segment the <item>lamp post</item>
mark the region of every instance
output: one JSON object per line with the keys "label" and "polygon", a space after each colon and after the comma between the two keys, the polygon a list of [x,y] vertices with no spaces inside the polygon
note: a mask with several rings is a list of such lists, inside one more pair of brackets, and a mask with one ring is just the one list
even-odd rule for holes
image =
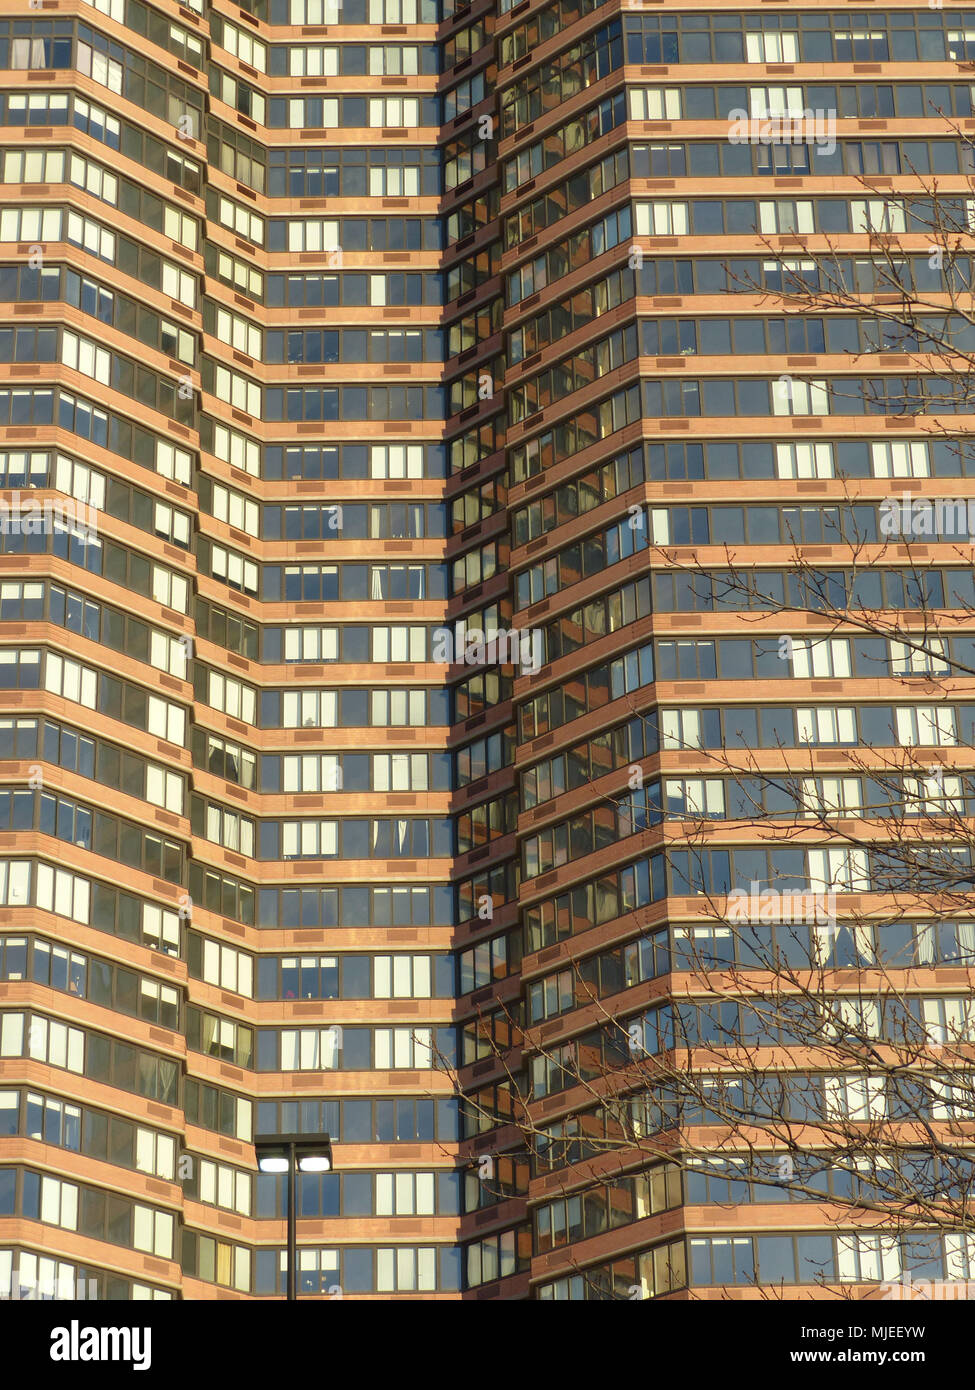
{"label": "lamp post", "polygon": [[255,1150],[259,1172],[271,1174],[287,1173],[287,1301],[296,1301],[297,1244],[296,1235],[296,1172],[309,1173],[325,1173],[332,1169],[332,1152],[330,1136],[326,1134],[314,1136],[292,1133],[262,1135],[255,1138]]}

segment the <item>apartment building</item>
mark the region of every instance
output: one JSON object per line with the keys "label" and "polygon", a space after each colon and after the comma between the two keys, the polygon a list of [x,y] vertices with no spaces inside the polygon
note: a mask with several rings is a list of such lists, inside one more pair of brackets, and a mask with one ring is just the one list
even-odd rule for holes
{"label": "apartment building", "polygon": [[[0,520],[0,1237],[0,1287],[15,1296],[225,1300],[284,1295],[286,1183],[256,1171],[254,1138],[277,1132],[331,1135],[335,1170],[298,1183],[299,1296],[500,1300],[872,1295],[905,1278],[967,1279],[975,1245],[956,1220],[864,1225],[852,1182],[866,1154],[870,1181],[905,1141],[854,1143],[849,1126],[911,1117],[896,1087],[891,999],[921,1029],[912,1066],[939,1069],[916,1109],[936,1132],[971,1113],[952,1078],[968,1036],[975,926],[959,870],[953,896],[892,871],[886,822],[958,843],[969,808],[968,596],[964,527],[890,530],[893,497],[975,498],[963,400],[919,364],[947,313],[965,351],[963,255],[922,221],[947,198],[966,232],[975,87],[975,11],[930,6],[557,0],[252,0],[23,0],[0,15],[3,193],[0,203]],[[831,1009],[872,1056],[837,1079],[809,1027],[785,1027],[785,994]],[[890,304],[924,300],[913,344],[892,332]],[[788,939],[804,945],[818,985],[782,970]],[[824,1118],[840,1130],[842,1162],[825,1161]],[[773,1110],[754,1078],[776,1078],[783,1109]],[[723,1068],[715,1058],[745,1039],[750,1055]]]}

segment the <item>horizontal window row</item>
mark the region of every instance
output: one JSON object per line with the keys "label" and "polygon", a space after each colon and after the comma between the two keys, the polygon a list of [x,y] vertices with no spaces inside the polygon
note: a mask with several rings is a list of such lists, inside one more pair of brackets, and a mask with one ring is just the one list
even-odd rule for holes
{"label": "horizontal window row", "polygon": [[188,484],[191,465],[191,453],[113,412],[103,410],[88,400],[60,388],[53,389],[0,391],[0,422],[11,425],[53,425],[169,478]]}
{"label": "horizontal window row", "polygon": [[[627,119],[627,103],[625,91],[620,91],[584,111],[564,125],[547,133],[543,139],[524,146],[503,163],[502,187],[505,194],[556,166],[560,162],[624,124]],[[550,90],[546,83],[546,95]]]}
{"label": "horizontal window row", "polygon": [[533,1210],[534,1248],[536,1254],[545,1253],[576,1241],[587,1239],[681,1205],[682,1199],[681,1168],[674,1164],[658,1164],[644,1172],[620,1178],[573,1196],[542,1204]]}
{"label": "horizontal window row", "polygon": [[687,1254],[685,1241],[680,1239],[601,1265],[538,1285],[535,1291],[538,1299],[544,1301],[614,1301],[652,1298],[685,1288],[687,1283]]}
{"label": "horizontal window row", "polygon": [[346,1143],[372,1143],[429,1142],[458,1138],[458,1100],[453,1097],[418,1097],[406,1096],[393,1099],[360,1099],[322,1100],[318,1098],[295,1098],[259,1101],[257,1107],[257,1133],[289,1132],[316,1135],[327,1132],[334,1140]]}
{"label": "horizontal window row", "polygon": [[200,135],[203,107],[203,95],[200,90],[151,60],[121,45],[83,23],[66,20],[19,23],[15,29],[8,20],[0,31],[0,68],[18,70],[75,69],[116,95],[120,95],[173,127],[178,127],[180,118],[185,115],[191,123],[190,133],[197,139]]}
{"label": "horizontal window row", "polygon": [[68,798],[38,791],[8,788],[0,790],[0,828],[22,832],[37,831],[174,883],[182,882],[184,846],[179,842],[143,829],[140,825]]}
{"label": "horizontal window row", "polygon": [[[377,44],[346,43],[337,44],[272,44],[268,46],[266,71],[272,76],[303,76],[432,75],[440,71],[437,46],[429,43],[408,45],[391,43]],[[248,62],[263,72],[265,68],[245,57]],[[312,20],[295,20],[296,23],[312,23]],[[229,28],[224,21],[224,33]]]}
{"label": "horizontal window row", "polygon": [[[947,437],[935,439],[923,438],[895,442],[852,439],[771,443],[758,440],[743,442],[714,439],[697,442],[676,441],[663,444],[645,443],[566,483],[514,513],[514,543],[519,545],[561,526],[646,480],[654,481],[751,479],[764,480],[789,479],[959,477],[975,476],[975,455],[963,437]],[[553,446],[553,435],[544,436],[549,451]]]}
{"label": "horizontal window row", "polygon": [[138,1203],[127,1197],[25,1168],[0,1167],[0,1215],[38,1221],[87,1237],[138,1250],[162,1259],[171,1260],[174,1254],[175,1219],[174,1213]]}
{"label": "horizontal window row", "polygon": [[187,156],[137,125],[108,111],[105,107],[74,91],[15,91],[0,99],[0,122],[13,126],[71,126],[112,149],[120,152],[135,163],[194,194],[200,195],[203,188],[202,167],[198,161]]}
{"label": "horizontal window row", "polygon": [[791,79],[777,85],[688,85],[629,89],[631,117],[636,120],[740,120],[745,116],[755,120],[773,119],[812,120],[815,115],[837,119],[967,117],[972,116],[972,86],[968,83],[851,83],[830,86]]}
{"label": "horizontal window row", "polygon": [[[158,696],[150,695],[140,686],[111,677],[97,668],[87,666],[50,651],[43,654],[43,676],[31,688],[42,688],[91,709],[96,709],[112,718],[152,733],[158,737],[181,746],[185,742],[186,712],[184,708]],[[41,667],[28,660],[19,676],[21,684],[32,680]],[[162,792],[164,805],[167,797],[178,795],[176,786],[153,781],[154,792]]]}
{"label": "horizontal window row", "polygon": [[344,953],[336,956],[262,956],[258,958],[256,998],[272,1000],[302,999],[379,998],[383,999],[450,998],[455,993],[454,964],[451,955],[353,955]]}
{"label": "horizontal window row", "polygon": [[249,112],[253,117],[270,129],[372,128],[383,127],[403,128],[440,127],[440,104],[435,96],[423,95],[395,97],[370,97],[349,95],[272,97],[267,100],[265,117]]}
{"label": "horizontal window row", "polygon": [[862,233],[870,232],[929,234],[940,219],[946,225],[968,226],[971,216],[970,200],[939,193],[936,199],[905,195],[844,199],[831,198],[769,199],[698,199],[636,202],[633,221],[637,236],[650,236],[772,235]]}
{"label": "horizontal window row", "polygon": [[808,746],[889,747],[927,747],[950,746],[975,742],[975,707],[948,703],[888,705],[866,703],[855,705],[822,705],[794,707],[776,705],[665,709],[648,713],[645,717],[659,735],[662,750],[705,748],[788,748]]}
{"label": "horizontal window row", "polygon": [[[693,1094],[668,1084],[647,1086],[639,1095],[614,1105],[576,1113],[540,1130],[535,1160],[539,1174],[573,1165],[604,1152],[607,1139],[617,1147],[623,1137],[643,1143],[651,1136],[680,1126],[727,1125],[729,1114],[800,1125],[883,1119],[969,1120],[972,1112],[971,1094],[948,1070],[880,1075],[854,1070],[842,1075],[791,1070],[722,1077],[702,1074]],[[837,1151],[819,1154],[809,1149],[791,1154],[792,1166],[776,1164],[780,1201],[809,1199],[809,1195],[789,1190],[793,1179],[815,1191]],[[895,1179],[901,1185],[913,1170],[920,1192],[926,1182],[948,1191],[960,1172],[967,1172],[967,1157],[948,1157],[942,1165],[930,1165],[930,1156],[904,1147],[899,1152],[905,1171]],[[687,1165],[686,1183],[695,1183],[697,1193],[727,1191],[730,1178],[719,1155],[710,1153],[702,1162],[707,1175],[695,1176],[693,1162]],[[854,1181],[886,1181],[889,1155],[878,1151],[874,1156],[859,1154],[850,1166]],[[772,1199],[767,1168],[754,1198],[759,1201]],[[833,1169],[825,1184],[838,1183],[837,1195],[842,1195],[846,1180]]]}
{"label": "horizontal window row", "polygon": [[[0,302],[65,302],[137,339],[142,343],[186,364],[193,364],[196,353],[196,335],[119,291],[108,289],[101,282],[82,275],[69,268],[55,265],[36,268],[26,264],[0,264]],[[52,328],[34,329],[5,329],[1,347],[2,361],[60,361],[56,344],[49,336],[57,331]]]}
{"label": "horizontal window row", "polygon": [[[459,1215],[461,1211],[461,1174],[456,1171],[420,1171],[398,1170],[384,1173],[366,1171],[322,1174],[299,1174],[296,1192],[296,1213],[298,1218],[372,1217]],[[283,1176],[259,1175],[257,1179],[256,1217],[283,1219],[287,1213],[286,1180]]]}
{"label": "horizontal window row", "polygon": [[113,266],[132,278],[164,293],[191,309],[197,304],[197,276],[129,238],[106,227],[96,220],[66,208],[52,207],[7,206],[0,210],[0,241],[26,241],[40,244],[63,241],[80,248]]}
{"label": "horizontal window row", "polygon": [[[251,854],[259,860],[405,858],[450,857],[454,852],[454,827],[450,818],[405,817],[282,820],[263,820],[257,823],[256,845],[248,845],[255,824],[216,803],[207,803],[206,816],[195,808],[203,803],[202,798],[190,809],[194,833],[243,854]],[[3,812],[2,797],[0,793],[0,825]]]}
{"label": "horizontal window row", "polygon": [[599,708],[654,681],[653,646],[648,644],[630,651],[611,662],[591,668],[561,683],[557,688],[546,692],[519,706],[519,736],[522,741],[533,739],[547,732],[556,730],[587,713]]}
{"label": "horizontal window row", "polygon": [[[365,1292],[388,1293],[423,1293],[460,1290],[462,1277],[461,1248],[452,1246],[422,1246],[365,1247],[346,1245],[332,1249],[303,1246],[299,1252],[296,1284],[298,1294],[332,1294]],[[255,1253],[255,1293],[260,1294],[284,1294],[286,1279],[286,1252],[260,1248]]]}
{"label": "horizontal window row", "polygon": [[0,935],[0,979],[11,981],[31,980],[49,988],[66,992],[122,1014],[140,1018],[175,1031],[179,1026],[179,992],[176,988],[102,960],[34,936]]}
{"label": "horizontal window row", "polygon": [[879,1283],[889,1287],[905,1281],[967,1281],[975,1268],[975,1252],[967,1236],[927,1231],[900,1235],[856,1234],[745,1235],[697,1237],[689,1238],[689,1284],[694,1287],[740,1285],[763,1286]]}
{"label": "horizontal window row", "polygon": [[110,884],[32,859],[1,859],[0,864],[0,904],[10,907],[32,906],[115,935],[173,956],[179,955],[180,923],[177,911],[146,900]]}
{"label": "horizontal window row", "polygon": [[[395,727],[413,727],[450,724],[449,693],[445,688],[349,688],[338,689],[268,690],[261,691],[260,726],[267,728]],[[197,663],[194,672],[197,699],[235,718],[257,725],[256,689]]]}
{"label": "horizontal window row", "polygon": [[251,925],[265,927],[443,925],[452,923],[455,910],[454,892],[448,885],[420,886],[398,885],[379,888],[356,884],[309,888],[271,887],[258,889],[194,862],[190,864],[189,887],[193,901],[206,910]]}
{"label": "horizontal window row", "polygon": [[735,679],[877,678],[886,676],[947,675],[953,668],[968,669],[973,649],[971,639],[926,637],[916,643],[873,637],[803,638],[790,639],[791,647],[777,643],[779,639],[755,642],[739,639],[661,641],[656,644],[657,680],[699,679]]}
{"label": "horizontal window row", "polygon": [[[267,226],[267,251],[272,252],[322,252],[323,267],[332,269],[339,264],[341,252],[436,251],[441,249],[440,223],[434,218],[408,217],[368,218],[336,217],[328,219],[316,218],[269,219]],[[393,166],[383,179],[382,186],[410,186],[414,180],[410,169]],[[386,173],[378,168],[375,183],[380,186],[378,175]],[[260,236],[249,238],[264,243],[263,231]],[[382,195],[378,192],[372,196],[399,196],[394,194]],[[290,196],[313,196],[308,194],[296,193]]]}
{"label": "horizontal window row", "polygon": [[[898,851],[879,842],[859,848],[736,847],[732,850],[706,849],[697,854],[675,849],[669,854],[670,894],[681,896],[705,894],[754,893],[756,883],[760,893],[772,885],[781,893],[880,892],[903,891],[903,865],[898,863]],[[916,855],[916,882],[920,892],[944,892],[971,873],[967,848],[949,842],[941,843],[931,832]]]}
{"label": "horizontal window row", "polygon": [[30,1058],[171,1106],[177,1106],[179,1067],[177,1062],[101,1034],[67,1025],[37,1012],[28,1013],[7,1011],[0,1014],[0,1056]]}
{"label": "horizontal window row", "polygon": [[[191,738],[195,764],[226,780],[264,792],[296,791],[330,793],[374,791],[450,790],[452,785],[450,754],[402,753],[377,754],[321,753],[261,755],[260,766],[256,754],[196,727]],[[0,722],[0,750],[3,746],[3,726]]]}
{"label": "horizontal window row", "polygon": [[77,1265],[55,1256],[40,1255],[33,1251],[8,1246],[0,1249],[0,1286],[12,1298],[75,1299],[95,1297],[113,1301],[149,1300],[168,1301],[173,1298],[172,1290],[128,1279],[111,1270],[101,1269],[96,1265]]}
{"label": "horizontal window row", "polygon": [[443,298],[443,288],[440,273],[427,271],[403,272],[363,272],[344,270],[338,273],[317,272],[289,274],[271,273],[267,278],[265,303],[270,307],[402,306],[441,305]]}
{"label": "horizontal window row", "polygon": [[172,1136],[135,1123],[122,1117],[38,1091],[6,1089],[0,1091],[0,1136],[9,1137],[19,1135],[169,1181],[174,1181],[176,1168],[176,1139]]}
{"label": "horizontal window row", "polygon": [[[256,1030],[256,1070],[267,1072],[346,1070],[392,1070],[405,1069],[428,1070],[454,1067],[456,1060],[456,1040],[453,1028],[422,1026],[364,1028],[331,1026]],[[240,1064],[255,1065],[253,1061]]]}
{"label": "horizontal window row", "polygon": [[757,545],[804,544],[854,545],[884,543],[904,532],[934,539],[957,540],[969,536],[967,499],[940,499],[937,503],[920,498],[907,504],[907,526],[903,527],[904,509],[899,499],[874,503],[799,504],[779,505],[651,507],[649,514],[650,537],[654,546],[725,544]]}
{"label": "horizontal window row", "polygon": [[[395,420],[443,419],[445,411],[444,388],[434,386],[390,386],[262,387],[254,380],[204,357],[202,368],[203,389],[237,410],[246,412],[257,420],[321,422],[376,419]],[[0,399],[0,421],[10,413],[4,399]]]}

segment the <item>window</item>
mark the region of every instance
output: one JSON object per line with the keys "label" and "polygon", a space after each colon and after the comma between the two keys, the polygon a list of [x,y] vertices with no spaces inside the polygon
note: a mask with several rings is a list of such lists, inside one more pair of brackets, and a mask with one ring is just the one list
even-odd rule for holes
{"label": "window", "polygon": [[312,1070],[330,1070],[339,1066],[339,1052],[340,1030],[333,1028],[302,1028],[291,1030],[282,1030],[281,1035],[280,1069],[285,1071]]}
{"label": "window", "polygon": [[338,710],[337,692],[321,690],[284,691],[282,703],[282,727],[300,727],[336,727]]}
{"label": "window", "polygon": [[300,755],[285,755],[283,759],[282,790],[286,792],[302,791],[315,792],[335,792],[342,789],[341,759],[335,754],[304,754]]}
{"label": "window", "polygon": [[226,1209],[248,1217],[251,1213],[251,1175],[227,1165],[199,1158],[198,1196],[201,1202]]}
{"label": "window", "polygon": [[427,629],[420,626],[396,626],[394,627],[372,627],[372,661],[385,663],[402,662],[421,663],[427,660]]}
{"label": "window", "polygon": [[[419,99],[410,97],[388,97],[386,98],[370,98],[369,103],[369,126],[374,127],[406,127],[419,125]],[[419,192],[418,184],[415,192]]]}
{"label": "window", "polygon": [[779,478],[830,478],[834,476],[833,448],[832,444],[779,444],[775,445],[776,473]]}
{"label": "window", "polygon": [[338,660],[339,629],[335,628],[309,627],[290,627],[284,629],[284,661],[289,662],[333,662]]}
{"label": "window", "polygon": [[18,1013],[5,1013],[0,1022],[0,1056],[27,1056],[80,1074],[84,1072],[85,1038],[81,1030],[36,1014],[28,1016]]}
{"label": "window", "polygon": [[260,419],[262,414],[261,389],[257,383],[236,372],[216,364],[213,374],[213,394],[220,400],[239,410],[244,411],[256,419]]}
{"label": "window", "polygon": [[894,712],[897,742],[902,746],[951,746],[956,743],[955,720],[953,707],[944,705],[897,707]]}
{"label": "window", "polygon": [[840,678],[850,677],[852,673],[848,638],[824,638],[820,639],[793,639],[792,644],[792,675],[799,679],[813,677]]}
{"label": "window", "polygon": [[214,430],[213,451],[216,457],[256,477],[260,476],[260,447],[257,442],[223,425],[217,425]]}
{"label": "window", "polygon": [[380,1028],[375,1030],[375,1065],[377,1069],[388,1069],[407,1068],[428,1069],[434,1066],[431,1028]]}
{"label": "window", "polygon": [[[376,1292],[433,1291],[437,1286],[436,1247],[398,1247],[394,1248],[379,1248],[376,1252]],[[388,8],[399,0],[386,0]],[[377,0],[370,0],[370,9],[377,5]],[[403,0],[404,7],[410,0]]]}
{"label": "window", "polygon": [[180,935],[178,914],[174,911],[167,910],[146,901],[143,905],[141,927],[142,937],[145,942],[169,955],[178,955]]}
{"label": "window", "polygon": [[870,445],[871,460],[873,476],[881,478],[912,477],[929,477],[930,467],[928,445],[925,441],[895,443],[891,442],[875,442]]}
{"label": "window", "polygon": [[373,998],[430,998],[432,994],[431,960],[429,956],[412,956],[404,954],[376,956],[374,964]]}
{"label": "window", "polygon": [[645,121],[668,120],[679,120],[682,114],[681,107],[681,92],[679,88],[630,88],[628,92],[630,105],[630,119]]}
{"label": "window", "polygon": [[209,545],[211,571],[214,577],[223,581],[230,587],[256,596],[259,589],[259,571],[257,563],[237,552],[212,542]]}
{"label": "window", "polygon": [[858,233],[870,232],[887,233],[902,233],[908,231],[905,206],[903,202],[887,199],[871,199],[869,200],[852,200],[850,205],[851,213],[851,231]]}
{"label": "window", "polygon": [[189,957],[190,973],[217,987],[253,998],[253,957],[246,953],[193,933],[190,938]]}
{"label": "window", "polygon": [[794,32],[765,31],[756,33],[746,33],[746,60],[750,63],[770,63],[777,64],[799,62],[798,34]]}
{"label": "window", "polygon": [[371,445],[369,453],[370,467],[370,477],[395,479],[400,478],[423,478],[423,445]]}
{"label": "window", "polygon": [[137,1170],[170,1181],[174,1180],[176,1156],[176,1141],[170,1136],[138,1126],[135,1133],[135,1166]]}
{"label": "window", "polygon": [[242,316],[222,308],[218,308],[215,317],[215,336],[225,343],[255,359],[262,358],[262,336],[261,329]]}
{"label": "window", "polygon": [[267,72],[267,48],[265,44],[223,18],[220,33],[219,42],[226,50],[241,61],[263,73]]}
{"label": "window", "polygon": [[117,94],[122,94],[123,64],[96,50],[89,44],[80,40],[77,44],[76,61],[77,70]]}
{"label": "window", "polygon": [[799,233],[812,233],[815,229],[812,201],[776,200],[778,201],[760,201],[759,206],[759,230],[763,233],[785,235],[791,235]]}
{"label": "window", "polygon": [[208,670],[207,703],[212,707],[230,716],[251,724],[256,723],[256,692],[253,688],[235,679],[213,670]]}
{"label": "window", "polygon": [[684,235],[688,234],[688,211],[686,203],[652,202],[636,204],[636,231],[638,235],[657,236],[667,236]]}
{"label": "window", "polygon": [[824,415],[829,413],[829,393],[825,379],[806,381],[787,376],[772,380],[772,393],[773,415]]}
{"label": "window", "polygon": [[97,688],[98,680],[96,671],[49,651],[45,663],[44,688],[64,698],[81,704],[90,709],[97,708]]}
{"label": "window", "polygon": [[398,1172],[394,1173],[376,1173],[375,1178],[375,1214],[379,1216],[404,1215],[436,1215],[435,1173]]}

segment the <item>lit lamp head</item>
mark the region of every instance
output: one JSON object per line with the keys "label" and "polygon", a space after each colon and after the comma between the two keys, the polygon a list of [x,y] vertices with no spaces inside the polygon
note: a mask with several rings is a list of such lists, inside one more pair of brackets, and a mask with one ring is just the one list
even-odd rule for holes
{"label": "lit lamp head", "polygon": [[306,1173],[325,1173],[330,1171],[332,1166],[332,1155],[330,1137],[325,1135],[316,1138],[306,1139],[296,1144],[296,1160],[299,1171]]}
{"label": "lit lamp head", "polygon": [[326,1135],[314,1136],[291,1134],[260,1136],[255,1139],[255,1150],[259,1172],[266,1174],[287,1174],[293,1153],[296,1170],[303,1173],[328,1173],[332,1167],[332,1151],[330,1137]]}
{"label": "lit lamp head", "polygon": [[280,1174],[287,1173],[289,1166],[289,1157],[287,1145],[264,1146],[259,1142],[255,1145],[259,1172],[266,1174]]}

